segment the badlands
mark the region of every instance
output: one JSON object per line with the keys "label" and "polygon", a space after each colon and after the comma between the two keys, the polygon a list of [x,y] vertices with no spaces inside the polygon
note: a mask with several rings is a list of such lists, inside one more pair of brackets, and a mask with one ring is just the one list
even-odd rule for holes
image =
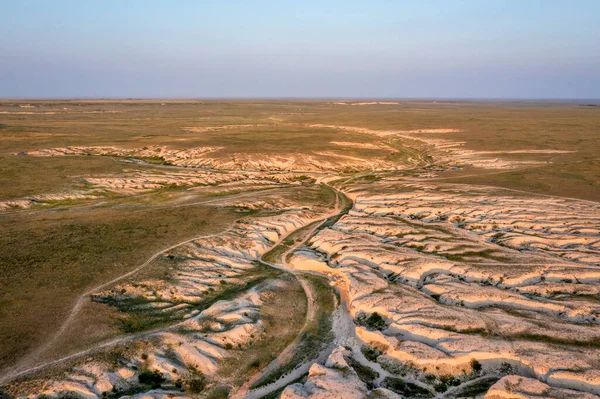
{"label": "badlands", "polygon": [[0,242],[0,398],[326,398],[595,398],[600,396],[600,117],[598,108],[584,108],[568,103],[505,103],[398,101],[1,101]]}

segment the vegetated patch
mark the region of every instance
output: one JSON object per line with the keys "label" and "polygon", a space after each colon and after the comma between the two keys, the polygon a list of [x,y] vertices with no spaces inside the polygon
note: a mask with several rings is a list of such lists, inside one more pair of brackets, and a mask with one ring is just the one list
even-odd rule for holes
{"label": "vegetated patch", "polygon": [[172,163],[166,160],[164,157],[160,156],[146,156],[142,157],[135,157],[135,158],[150,164],[165,165],[172,165]]}
{"label": "vegetated patch", "polygon": [[204,391],[207,385],[207,380],[205,376],[200,372],[196,372],[193,376],[185,381],[186,392],[193,394],[198,394]]}
{"label": "vegetated patch", "polygon": [[313,317],[309,320],[298,336],[291,359],[276,369],[256,381],[250,388],[255,389],[273,382],[302,364],[317,357],[320,352],[327,347],[334,337],[332,330],[332,313],[335,309],[337,300],[335,295],[326,278],[305,274],[300,277],[310,284],[315,303],[317,307],[313,313]]}
{"label": "vegetated patch", "polygon": [[206,399],[227,399],[229,396],[231,389],[231,388],[225,385],[217,385],[217,386],[210,390],[206,395]]}
{"label": "vegetated patch", "polygon": [[251,337],[251,341],[246,344],[242,350],[235,350],[226,358],[221,361],[219,371],[222,378],[234,386],[240,386],[266,366],[291,343],[295,340],[305,321],[307,309],[307,302],[304,290],[293,275],[282,272],[276,284],[272,284],[267,292],[260,297],[263,302],[260,308],[259,318],[264,324],[264,331],[259,335]]}
{"label": "vegetated patch", "polygon": [[387,329],[387,322],[385,318],[384,318],[376,312],[369,314],[365,312],[361,312],[356,318],[357,324],[365,327],[371,330],[377,330],[381,331]]}
{"label": "vegetated patch", "polygon": [[573,337],[573,339],[569,339],[555,336],[540,334],[526,332],[522,332],[517,334],[502,337],[506,339],[525,340],[539,342],[543,342],[555,345],[561,345],[571,347],[573,346],[585,348],[600,348],[600,342],[597,340],[579,340],[577,336]]}
{"label": "vegetated patch", "polygon": [[[516,373],[515,368],[508,363],[502,363],[496,371],[486,374],[487,373],[479,361],[475,359],[471,359],[470,364],[471,371],[465,370],[459,375],[445,374],[439,375],[428,373],[426,369],[421,369],[411,362],[403,362],[386,355],[380,355],[377,360],[381,367],[393,375],[388,382],[394,389],[387,387],[398,393],[411,397],[420,397],[415,393],[410,393],[410,389],[424,390],[420,393],[428,397],[435,396],[435,393],[444,393],[456,387],[461,387],[459,391],[461,393],[464,385],[464,390],[475,391],[488,387],[488,379],[499,379],[501,375],[507,375]],[[408,379],[423,381],[426,386],[420,386],[416,384],[416,388],[409,385]]]}
{"label": "vegetated patch", "polygon": [[437,253],[440,255],[451,261],[455,261],[456,262],[472,260],[472,258],[479,258],[493,260],[501,262],[507,261],[507,257],[500,255],[494,255],[500,252],[493,249],[486,249],[479,251],[469,251],[461,253],[453,254],[444,254],[443,252]]}
{"label": "vegetated patch", "polygon": [[454,392],[454,396],[459,397],[475,397],[486,392],[488,392],[492,385],[493,385],[501,378],[497,376],[487,376],[478,380],[477,382],[465,384],[465,387],[460,387]]}
{"label": "vegetated patch", "polygon": [[320,221],[316,221],[309,224],[294,231],[294,232],[287,236],[285,241],[286,245],[291,245],[291,244],[302,240],[306,236],[307,232],[314,228],[314,227],[319,224],[323,222]]}
{"label": "vegetated patch", "polygon": [[379,373],[367,366],[362,364],[356,360],[353,356],[349,355],[343,357],[348,364],[357,374],[360,380],[365,383],[368,389],[372,389],[376,386],[374,384],[376,379],[379,377]]}
{"label": "vegetated patch", "polygon": [[262,258],[264,261],[273,264],[281,264],[281,258],[282,254],[286,252],[290,247],[286,242],[282,242],[263,255]]}
{"label": "vegetated patch", "polygon": [[[456,332],[462,334],[469,334],[478,335],[483,337],[496,336],[501,337],[506,340],[510,340],[542,342],[556,345],[573,346],[585,348],[600,348],[600,343],[596,340],[580,340],[576,336],[571,339],[542,334],[523,332],[508,334],[501,331],[496,331],[492,332],[483,327],[477,328],[458,329],[451,326],[444,326],[443,329],[447,331]],[[516,317],[522,317],[524,316],[513,309],[498,307],[510,314],[515,314]]]}
{"label": "vegetated patch", "polygon": [[442,393],[447,391],[449,387],[454,386],[458,386],[462,383],[461,379],[453,375],[449,374],[446,374],[438,376],[439,381],[434,386],[435,391]]}
{"label": "vegetated patch", "polygon": [[264,396],[260,399],[275,399],[279,398],[282,393],[287,387],[287,386],[298,383],[302,384],[306,382],[307,381],[308,373],[305,373],[305,374],[296,379],[292,381],[287,385]]}
{"label": "vegetated patch", "polygon": [[367,174],[369,175],[360,176],[359,178],[355,179],[355,181],[360,182],[375,182],[381,180],[381,177],[375,174]]}
{"label": "vegetated patch", "polygon": [[343,216],[349,213],[353,206],[352,200],[344,194],[340,192],[340,202],[339,207],[342,209],[340,213],[327,219],[323,224],[321,224],[315,232],[315,235],[319,231],[323,230],[323,229],[331,227],[337,223]]}
{"label": "vegetated patch", "polygon": [[152,371],[148,370],[143,370],[138,376],[138,381],[142,384],[149,385],[152,389],[156,389],[160,388],[162,383],[166,381],[166,378],[157,370]]}
{"label": "vegetated patch", "polygon": [[366,359],[372,362],[376,362],[377,358],[381,355],[382,355],[382,351],[377,348],[367,345],[363,345],[361,348],[361,352],[362,352]]}
{"label": "vegetated patch", "polygon": [[420,398],[430,398],[435,396],[431,392],[411,382],[408,382],[400,378],[387,376],[382,383],[384,387],[398,394],[403,395],[407,397]]}

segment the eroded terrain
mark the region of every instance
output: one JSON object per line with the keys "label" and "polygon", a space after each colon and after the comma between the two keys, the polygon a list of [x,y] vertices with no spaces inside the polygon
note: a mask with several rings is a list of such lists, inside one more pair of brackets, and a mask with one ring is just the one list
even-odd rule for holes
{"label": "eroded terrain", "polygon": [[[593,162],[586,150],[556,139],[542,146],[488,142],[488,148],[461,134],[470,129],[444,113],[450,124],[409,122],[423,104],[407,105],[400,102],[325,102],[313,104],[258,104],[257,110],[229,112],[226,123],[199,123],[202,118],[179,121],[168,138],[122,139],[119,146],[103,135],[83,145],[79,139],[8,145],[5,158],[24,163],[50,158],[55,162],[105,160],[111,167],[92,173],[72,173],[69,183],[25,195],[20,192],[1,198],[0,211],[5,223],[108,210],[127,212],[148,209],[220,215],[221,224],[210,218],[203,229],[177,240],[167,240],[133,256],[135,262],[97,276],[86,285],[70,291],[43,333],[31,334],[29,346],[21,352],[7,350],[0,380],[4,396],[39,398],[195,397],[270,398],[592,398],[600,395],[600,204],[594,200],[594,185],[559,194],[538,186],[529,190],[518,183],[481,184],[477,178],[540,171],[540,177],[562,164],[561,179],[568,179],[580,162]],[[53,109],[50,102],[27,114],[49,119],[70,109]],[[80,110],[101,115],[139,112],[109,104],[98,110]],[[18,309],[18,302],[7,295],[3,302]],[[369,120],[388,119],[388,127]],[[49,129],[47,119],[41,119],[40,129]],[[261,140],[279,136],[275,144]]]}

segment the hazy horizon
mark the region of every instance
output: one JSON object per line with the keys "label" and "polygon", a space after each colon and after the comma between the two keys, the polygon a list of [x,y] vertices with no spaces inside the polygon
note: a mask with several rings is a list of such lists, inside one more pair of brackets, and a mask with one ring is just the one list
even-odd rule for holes
{"label": "hazy horizon", "polygon": [[600,27],[600,3],[587,0],[573,4],[560,1],[455,1],[435,2],[344,1],[288,3],[268,1],[193,2],[130,1],[80,2],[68,0],[57,3],[33,0],[22,2],[5,2],[0,20],[0,98],[39,99],[116,99],[137,98],[160,99],[367,99],[465,100],[587,100],[600,98]]}
{"label": "hazy horizon", "polygon": [[563,103],[589,101],[592,102],[600,102],[600,97],[596,98],[573,98],[549,97],[545,98],[525,97],[518,98],[500,97],[490,97],[486,98],[480,97],[332,97],[326,96],[300,97],[266,96],[260,97],[256,96],[252,97],[241,96],[185,97],[151,97],[103,96],[41,96],[33,97],[25,96],[21,97],[15,96],[9,96],[5,97],[0,97],[1,101],[50,101],[54,100],[59,101],[105,101],[129,101],[162,101],[236,101],[278,101],[276,100],[287,101],[388,101],[408,102],[415,101],[438,101],[451,102],[455,101],[476,102],[548,102]]}

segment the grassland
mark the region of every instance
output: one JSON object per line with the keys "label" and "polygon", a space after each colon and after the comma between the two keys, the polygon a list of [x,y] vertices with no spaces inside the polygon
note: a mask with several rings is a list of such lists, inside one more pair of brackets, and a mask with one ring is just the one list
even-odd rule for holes
{"label": "grassland", "polygon": [[7,365],[14,361],[58,326],[79,293],[86,289],[124,273],[143,262],[160,248],[172,245],[187,238],[215,232],[224,229],[238,217],[235,212],[199,206],[194,208],[121,210],[115,209],[67,211],[27,215],[2,215],[0,246],[6,249],[0,253],[1,293],[1,365]]}

